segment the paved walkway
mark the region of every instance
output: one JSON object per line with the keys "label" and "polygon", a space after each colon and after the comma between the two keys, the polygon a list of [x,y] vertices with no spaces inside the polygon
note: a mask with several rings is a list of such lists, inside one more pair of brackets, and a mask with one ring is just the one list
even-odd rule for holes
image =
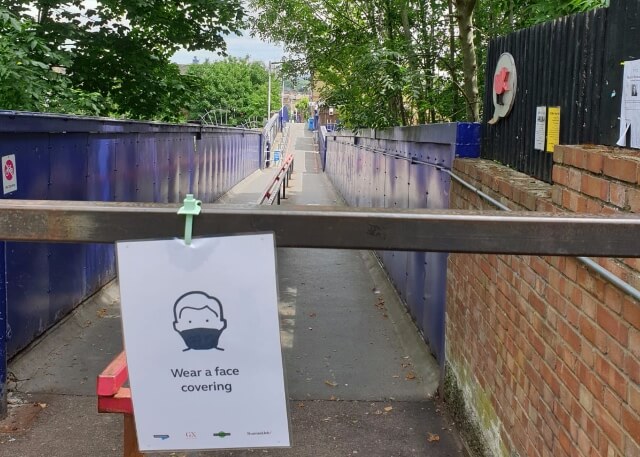
{"label": "paved walkway", "polygon": [[[310,457],[337,456],[465,456],[456,433],[431,398],[437,387],[437,366],[373,255],[367,252],[334,250],[278,249],[281,331],[290,406],[293,445],[292,449],[200,452],[173,456],[249,456],[256,455]],[[95,377],[121,348],[121,337],[117,284],[113,283],[78,309],[65,321],[10,364],[15,379],[13,401],[39,405],[27,409],[34,418],[21,418],[17,423],[21,429],[0,434],[0,456],[26,457],[46,455],[53,457],[79,456],[112,457],[121,455],[121,419],[118,415],[96,414]],[[292,127],[288,151],[295,154],[295,171],[283,205],[341,205],[341,200],[320,168],[318,155],[311,135],[301,123]],[[255,173],[222,199],[224,203],[254,203],[273,175],[273,169]]]}

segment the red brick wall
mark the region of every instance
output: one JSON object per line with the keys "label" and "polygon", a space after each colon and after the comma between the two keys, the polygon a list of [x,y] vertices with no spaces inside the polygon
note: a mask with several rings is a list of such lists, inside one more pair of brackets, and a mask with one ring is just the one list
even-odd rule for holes
{"label": "red brick wall", "polygon": [[[474,413],[492,454],[508,456],[611,456],[640,457],[640,304],[593,273],[573,258],[524,256],[471,255],[454,254],[449,259],[447,302],[447,357],[468,405]],[[554,156],[553,187],[492,162],[471,159],[457,160],[454,166],[456,173],[514,210],[561,211],[606,213],[640,210],[640,154],[623,154],[599,148],[558,147]],[[636,259],[602,259],[597,262],[640,289],[640,276],[634,268],[640,265]],[[496,209],[458,184],[452,184],[451,207],[459,209]]]}

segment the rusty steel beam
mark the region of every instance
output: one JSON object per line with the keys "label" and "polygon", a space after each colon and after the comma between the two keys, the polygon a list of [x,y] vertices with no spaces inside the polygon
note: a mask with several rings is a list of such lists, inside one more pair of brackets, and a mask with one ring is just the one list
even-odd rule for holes
{"label": "rusty steel beam", "polygon": [[[283,247],[393,250],[480,253],[624,257],[640,257],[640,217],[636,215],[596,216],[534,213],[528,212],[411,210],[306,206],[289,206],[283,208],[225,205],[203,205],[203,212],[194,219],[193,237],[254,232],[275,232],[277,245]],[[184,217],[177,216],[177,204],[161,204],[3,200],[0,204],[0,240],[16,241],[88,242],[107,243],[123,240],[181,237],[184,232]]]}
{"label": "rusty steel beam", "polygon": [[[203,212],[194,219],[193,237],[271,231],[275,232],[278,247],[396,250],[512,254],[524,254],[619,257],[640,257],[640,217],[636,215],[597,216],[545,214],[532,212],[402,210],[309,206],[288,206],[284,208],[226,205],[203,205]],[[184,233],[184,218],[176,214],[178,204],[160,204],[12,200],[1,200],[0,205],[0,240],[110,243],[121,240],[179,237]]]}

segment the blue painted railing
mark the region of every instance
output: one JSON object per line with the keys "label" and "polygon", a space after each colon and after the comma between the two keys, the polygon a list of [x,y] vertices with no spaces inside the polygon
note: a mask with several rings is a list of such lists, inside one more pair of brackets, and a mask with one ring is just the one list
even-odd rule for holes
{"label": "blue painted railing", "polygon": [[[349,205],[360,207],[445,209],[449,207],[450,177],[438,168],[451,169],[455,157],[478,157],[480,152],[480,125],[473,123],[451,123],[397,128],[385,130],[364,130],[355,134],[348,132],[329,132],[322,128],[319,137],[320,154],[327,174]],[[444,360],[447,253],[438,253],[381,251],[379,255],[391,279],[436,357],[443,364]]]}

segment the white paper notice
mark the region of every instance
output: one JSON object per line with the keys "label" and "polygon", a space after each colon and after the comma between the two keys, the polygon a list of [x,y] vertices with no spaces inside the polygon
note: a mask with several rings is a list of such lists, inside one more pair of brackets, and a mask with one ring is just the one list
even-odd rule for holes
{"label": "white paper notice", "polygon": [[120,283],[124,338],[140,451],[163,451],[238,448],[286,447],[290,445],[287,401],[285,392],[278,312],[274,238],[272,233],[210,238],[195,238],[189,247],[181,240],[117,242],[118,275]]}
{"label": "white paper notice", "polygon": [[[635,148],[640,148],[640,60],[634,60],[625,62],[624,69],[623,85],[620,120],[620,137],[617,143],[620,146],[629,146]],[[630,136],[630,144],[627,144],[627,136]]]}
{"label": "white paper notice", "polygon": [[534,147],[536,150],[545,151],[546,129],[546,106],[537,107],[536,118],[535,139],[535,143]]}

